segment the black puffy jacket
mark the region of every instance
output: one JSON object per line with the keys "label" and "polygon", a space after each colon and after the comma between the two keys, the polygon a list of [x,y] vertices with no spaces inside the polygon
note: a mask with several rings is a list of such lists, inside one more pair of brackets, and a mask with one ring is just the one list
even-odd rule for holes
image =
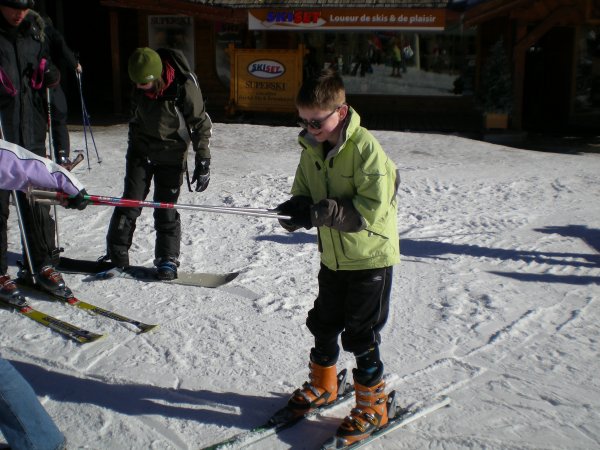
{"label": "black puffy jacket", "polygon": [[[9,25],[0,13],[0,66],[6,75],[4,83],[0,83],[0,115],[4,137],[7,141],[15,143],[41,156],[45,156],[45,147],[47,120],[47,116],[45,104],[45,90],[43,86],[37,89],[32,86],[32,78],[35,72],[40,66],[41,59],[47,57],[44,42],[44,35],[34,19],[34,15],[30,12],[16,29]],[[7,89],[11,84],[15,91]]]}

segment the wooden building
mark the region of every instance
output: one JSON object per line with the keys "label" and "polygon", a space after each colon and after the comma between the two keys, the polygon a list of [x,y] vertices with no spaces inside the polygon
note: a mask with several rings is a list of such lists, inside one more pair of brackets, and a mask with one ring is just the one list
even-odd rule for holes
{"label": "wooden building", "polygon": [[484,65],[493,44],[501,37],[512,62],[513,102],[511,125],[514,129],[549,131],[570,129],[581,130],[600,130],[600,0],[488,0],[466,9],[463,20],[465,27],[477,27],[478,69]]}
{"label": "wooden building", "polygon": [[[368,127],[378,129],[478,132],[482,130],[482,108],[480,102],[481,75],[492,45],[502,36],[511,64],[512,98],[511,127],[518,130],[556,130],[560,128],[597,128],[600,111],[600,12],[599,0],[293,0],[85,0],[38,0],[37,7],[52,17],[72,48],[82,55],[84,91],[92,115],[110,116],[123,120],[127,117],[131,84],[127,76],[126,64],[129,54],[138,46],[170,45],[181,38],[199,78],[208,109],[215,120],[231,120],[225,113],[230,97],[230,75],[225,48],[233,43],[236,47],[270,49],[295,49],[301,44],[309,48],[317,66],[334,64],[343,70],[350,103],[358,108]],[[369,27],[346,25],[336,28],[330,21],[328,29],[278,27],[271,23],[254,30],[260,10],[270,12],[292,22],[298,12],[329,11],[331,20],[343,20],[352,10],[406,18],[413,14],[425,21],[442,11],[443,26],[428,28],[423,24],[388,27],[378,23]],[[410,47],[415,56],[404,59],[404,74],[392,79],[390,60],[393,42]],[[357,69],[358,55],[368,45],[377,44],[382,55],[379,61],[374,56],[366,74]],[[293,119],[283,114],[262,117],[272,123],[293,124]],[[71,79],[71,111],[78,111],[75,81]],[[253,120],[259,118],[259,112],[233,120]]]}

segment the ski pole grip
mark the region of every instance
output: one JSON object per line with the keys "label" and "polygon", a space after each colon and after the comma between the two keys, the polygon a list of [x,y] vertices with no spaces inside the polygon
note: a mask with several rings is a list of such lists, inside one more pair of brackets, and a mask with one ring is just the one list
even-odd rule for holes
{"label": "ski pole grip", "polygon": [[39,198],[35,198],[35,202],[42,205],[60,205],[61,203],[59,200],[55,199]]}
{"label": "ski pole grip", "polygon": [[33,197],[37,199],[48,199],[59,200],[62,198],[60,194],[65,194],[61,192],[43,190],[39,189],[35,189],[31,188],[32,189],[28,189],[28,195]]}
{"label": "ski pole grip", "polygon": [[27,193],[30,197],[39,202],[43,204],[61,204],[65,200],[69,198],[69,195],[63,192],[49,191],[37,189],[28,189]]}

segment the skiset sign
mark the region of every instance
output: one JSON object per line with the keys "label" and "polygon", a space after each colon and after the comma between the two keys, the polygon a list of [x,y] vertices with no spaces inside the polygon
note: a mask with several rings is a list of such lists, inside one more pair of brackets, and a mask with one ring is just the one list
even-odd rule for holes
{"label": "skiset sign", "polygon": [[295,96],[302,81],[302,62],[306,49],[302,46],[295,50],[271,49],[240,49],[230,44],[227,51],[230,57],[231,67],[230,104],[235,110],[258,111],[289,112],[295,111]]}
{"label": "skiset sign", "polygon": [[410,9],[388,8],[356,8],[292,9],[251,9],[248,13],[248,29],[253,30],[363,30],[401,30],[424,31],[440,31],[445,29],[445,10],[429,8]]}
{"label": "skiset sign", "polygon": [[258,60],[250,63],[247,69],[248,73],[256,77],[261,78],[275,78],[280,76],[285,73],[285,66],[281,62],[273,60]]}

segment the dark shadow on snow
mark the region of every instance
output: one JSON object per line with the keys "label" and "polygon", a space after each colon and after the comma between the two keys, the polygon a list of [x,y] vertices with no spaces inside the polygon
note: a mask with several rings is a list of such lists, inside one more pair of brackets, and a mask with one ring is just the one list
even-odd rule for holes
{"label": "dark shadow on snow", "polygon": [[[484,257],[496,259],[507,260],[522,261],[528,263],[534,262],[539,264],[566,265],[576,267],[596,267],[600,262],[600,255],[558,252],[545,252],[513,249],[509,250],[483,247],[478,245],[462,244],[456,244],[425,240],[408,239],[401,239],[400,247],[401,255],[407,257],[412,257],[436,259],[448,259],[443,256],[456,255],[464,255],[476,257]],[[571,261],[567,258],[581,258],[587,261]]]}
{"label": "dark shadow on snow", "polygon": [[317,243],[317,239],[316,235],[308,233],[302,232],[295,232],[291,233],[281,234],[262,236],[258,236],[254,239],[257,241],[268,241],[280,244],[290,245],[299,244],[306,244]]}
{"label": "dark shadow on snow", "polygon": [[567,275],[541,274],[530,274],[511,272],[490,271],[489,273],[513,279],[520,281],[529,282],[552,283],[559,283],[577,285],[581,285],[600,284],[600,277],[587,276]]}
{"label": "dark shadow on snow", "polygon": [[548,226],[543,228],[535,229],[537,232],[549,234],[558,234],[567,237],[575,237],[582,240],[590,247],[597,252],[600,253],[600,229],[591,229],[584,225],[569,225],[565,226]]}
{"label": "dark shadow on snow", "polygon": [[[401,238],[400,249],[402,256],[426,259],[448,259],[450,255],[465,255],[475,257],[484,257],[494,259],[520,261],[526,263],[567,266],[578,268],[595,268],[600,266],[600,254],[589,253],[549,252],[513,249],[509,250],[484,247],[477,245],[447,243],[429,240]],[[600,277],[575,275],[533,274],[511,272],[489,271],[493,274],[528,282],[562,283],[577,285],[600,284]],[[600,230],[592,229],[582,225],[571,225],[562,227],[547,227],[534,230],[543,233],[559,234],[563,236],[580,238],[594,250],[600,251]]]}
{"label": "dark shadow on snow", "polygon": [[[132,416],[141,415],[156,415],[178,419],[191,420],[224,427],[234,427],[243,430],[263,424],[275,410],[285,405],[289,394],[277,393],[255,396],[229,392],[220,393],[203,390],[174,389],[140,384],[113,384],[97,380],[80,378],[46,369],[30,363],[9,360],[31,385],[38,396],[47,396],[62,402],[93,404],[119,413]],[[231,435],[235,434],[237,430],[232,430]],[[188,407],[195,404],[196,408]]]}

